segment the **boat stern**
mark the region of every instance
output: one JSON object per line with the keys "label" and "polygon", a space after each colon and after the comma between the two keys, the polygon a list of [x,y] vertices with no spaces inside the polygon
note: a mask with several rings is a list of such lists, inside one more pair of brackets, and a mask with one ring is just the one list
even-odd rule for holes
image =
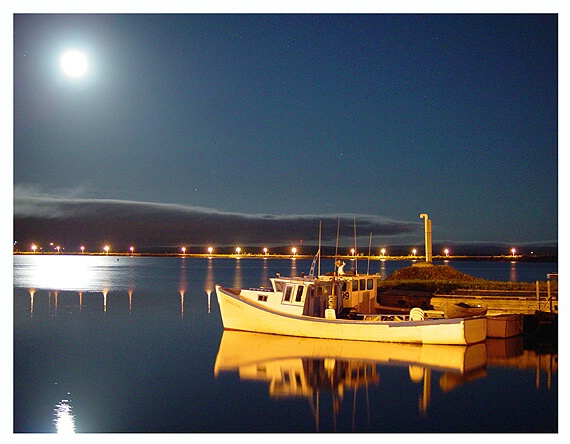
{"label": "boat stern", "polygon": [[484,341],[487,335],[487,320],[486,316],[478,316],[471,318],[464,318],[464,328],[465,344],[472,344]]}
{"label": "boat stern", "polygon": [[421,342],[428,344],[469,345],[485,341],[487,334],[487,321],[485,316],[479,316],[481,317],[443,319],[419,321],[421,330]]}

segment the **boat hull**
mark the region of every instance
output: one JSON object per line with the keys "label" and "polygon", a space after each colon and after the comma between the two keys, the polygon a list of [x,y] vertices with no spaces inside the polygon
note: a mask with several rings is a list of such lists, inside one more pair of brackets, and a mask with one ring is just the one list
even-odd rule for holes
{"label": "boat hull", "polygon": [[523,333],[523,324],[524,322],[522,314],[502,314],[500,315],[493,315],[487,316],[487,337],[492,338],[507,338],[519,335]]}
{"label": "boat hull", "polygon": [[442,304],[441,309],[445,314],[446,318],[461,318],[475,316],[481,316],[486,315],[487,311],[487,307],[479,306],[473,306],[463,303],[454,303],[446,302]]}
{"label": "boat hull", "polygon": [[435,344],[466,345],[485,341],[487,325],[485,317],[444,319],[433,319],[418,321],[369,321],[320,318],[287,314],[268,309],[242,297],[218,285],[216,292],[224,329],[302,337],[366,341]]}

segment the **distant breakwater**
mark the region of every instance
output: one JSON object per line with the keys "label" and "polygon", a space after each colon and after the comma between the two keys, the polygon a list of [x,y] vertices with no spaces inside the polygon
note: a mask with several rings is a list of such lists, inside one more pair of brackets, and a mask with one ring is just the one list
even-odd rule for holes
{"label": "distant breakwater", "polygon": [[[43,255],[100,256],[133,257],[171,257],[194,258],[223,258],[246,259],[313,259],[315,255],[299,254],[275,254],[253,253],[230,254],[198,253],[178,253],[126,252],[36,252],[14,251],[13,255]],[[558,256],[552,255],[463,255],[453,256],[433,255],[433,261],[493,261],[542,262],[558,262]],[[321,255],[321,259],[363,260],[386,261],[393,261],[402,260],[416,262],[423,262],[426,256],[401,255],[395,256],[383,255]]]}

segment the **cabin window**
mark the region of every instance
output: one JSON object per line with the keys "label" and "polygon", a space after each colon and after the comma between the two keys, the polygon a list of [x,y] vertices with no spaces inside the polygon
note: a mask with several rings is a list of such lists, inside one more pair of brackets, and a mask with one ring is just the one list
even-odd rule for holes
{"label": "cabin window", "polygon": [[357,281],[356,279],[352,281],[352,291],[358,291],[358,279]]}
{"label": "cabin window", "polygon": [[345,282],[343,281],[341,285],[341,288],[342,292],[346,292],[347,290],[347,282]]}
{"label": "cabin window", "polygon": [[301,301],[304,288],[304,286],[300,285],[297,288],[297,290],[295,298],[295,302],[299,302]]}
{"label": "cabin window", "polygon": [[374,281],[371,277],[370,279],[367,279],[367,290],[372,290],[374,287]]}
{"label": "cabin window", "polygon": [[307,289],[307,297],[314,297],[314,289],[313,285],[309,285]]}
{"label": "cabin window", "polygon": [[292,286],[286,286],[283,299],[284,301],[288,302],[291,300],[292,290]]}
{"label": "cabin window", "polygon": [[275,283],[275,287],[276,291],[282,292],[283,290],[283,282],[277,281]]}
{"label": "cabin window", "polygon": [[268,296],[263,294],[258,294],[258,301],[266,302],[268,300]]}
{"label": "cabin window", "polygon": [[328,297],[331,292],[331,286],[329,285],[321,285],[317,286],[317,296],[324,296]]}
{"label": "cabin window", "polygon": [[362,291],[365,290],[366,280],[364,279],[360,279],[360,285],[359,289]]}

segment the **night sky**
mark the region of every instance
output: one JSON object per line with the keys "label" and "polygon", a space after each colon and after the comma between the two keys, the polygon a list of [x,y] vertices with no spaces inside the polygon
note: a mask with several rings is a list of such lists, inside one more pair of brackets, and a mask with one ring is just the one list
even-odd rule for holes
{"label": "night sky", "polygon": [[[497,246],[507,254],[512,246],[525,253],[558,243],[558,15],[554,14],[131,14],[14,14],[13,19],[13,156],[14,238],[25,250],[32,241],[46,246],[50,240],[75,251],[81,243],[96,251],[106,241],[121,248],[131,242],[139,248],[185,245],[284,244],[299,242],[315,245],[321,221],[326,242],[334,244],[339,217],[344,244],[352,245],[355,222],[359,246],[368,246],[370,232],[376,249],[393,245],[423,245],[423,212],[432,220],[434,245],[451,245],[458,254],[467,246]],[[85,54],[89,68],[83,76],[69,77],[59,64],[63,52],[73,48]]]}

